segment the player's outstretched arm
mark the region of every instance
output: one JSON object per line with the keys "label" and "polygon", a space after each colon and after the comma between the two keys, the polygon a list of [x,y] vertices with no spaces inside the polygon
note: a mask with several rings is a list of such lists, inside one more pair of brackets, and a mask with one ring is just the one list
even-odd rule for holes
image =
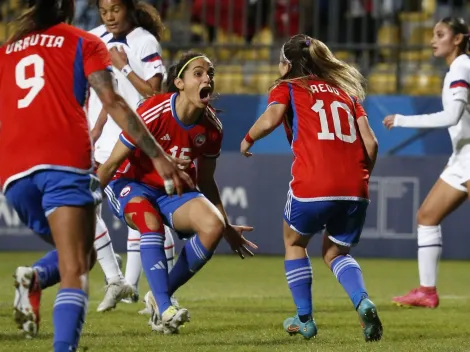
{"label": "player's outstretched arm", "polygon": [[110,156],[105,163],[100,166],[97,171],[97,175],[100,181],[100,184],[103,189],[107,186],[115,174],[117,170],[120,166],[127,158],[131,152],[131,150],[125,144],[118,140],[114,147]]}
{"label": "player's outstretched arm", "polygon": [[269,106],[267,110],[263,113],[251,128],[245,137],[241,144],[241,153],[247,157],[252,155],[249,150],[255,141],[263,138],[268,135],[278,127],[282,123],[284,115],[287,109],[287,105],[281,104],[274,104]]}
{"label": "player's outstretched arm", "polygon": [[377,157],[378,151],[378,142],[374,133],[368,122],[367,116],[362,116],[357,119],[358,126],[360,134],[364,144],[367,154],[369,158],[369,172],[372,172],[373,168],[374,168]]}
{"label": "player's outstretched arm", "polygon": [[141,120],[130,108],[123,98],[114,91],[112,83],[112,75],[107,71],[97,71],[88,76],[88,80],[91,86],[96,92],[102,103],[104,108],[123,131],[125,131],[148,156],[152,158],[156,158],[164,155],[164,151],[157,143],[151,135]]}
{"label": "player's outstretched arm", "polygon": [[248,247],[255,249],[258,248],[256,244],[244,238],[243,232],[248,231],[252,231],[254,227],[248,226],[243,226],[231,225],[223,205],[218,187],[214,177],[216,166],[216,158],[209,158],[202,156],[198,158],[197,164],[198,186],[200,190],[207,198],[210,202],[214,204],[221,213],[224,219],[226,225],[226,229],[224,233],[224,237],[231,247],[233,251],[239,255],[244,260],[244,254],[251,256],[255,255]]}
{"label": "player's outstretched arm", "polygon": [[186,182],[190,187],[194,186],[189,176],[178,168],[176,164],[169,158],[147,129],[141,119],[132,111],[123,98],[114,91],[111,73],[105,70],[101,70],[92,73],[88,76],[88,80],[91,86],[95,91],[103,104],[103,107],[123,131],[125,131],[133,140],[137,146],[141,149],[150,157],[155,168],[158,173],[165,181],[168,186],[167,193],[172,194],[175,188],[178,194],[182,194]]}

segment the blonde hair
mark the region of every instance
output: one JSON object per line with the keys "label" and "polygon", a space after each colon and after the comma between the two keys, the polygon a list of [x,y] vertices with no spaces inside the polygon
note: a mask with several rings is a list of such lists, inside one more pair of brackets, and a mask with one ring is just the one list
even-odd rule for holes
{"label": "blonde hair", "polygon": [[287,82],[299,85],[309,89],[307,80],[313,76],[341,89],[349,95],[354,97],[361,101],[365,99],[366,80],[358,70],[352,66],[336,58],[327,46],[319,40],[301,34],[292,37],[284,44],[281,53],[281,61],[283,61],[291,66],[288,73],[276,81],[276,85],[283,82]]}

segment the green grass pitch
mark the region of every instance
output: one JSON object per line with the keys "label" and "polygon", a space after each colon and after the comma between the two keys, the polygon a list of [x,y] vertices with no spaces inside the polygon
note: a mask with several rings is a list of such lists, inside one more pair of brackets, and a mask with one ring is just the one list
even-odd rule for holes
{"label": "green grass pitch", "polygon": [[[415,261],[408,261],[359,259],[371,298],[377,305],[384,328],[383,340],[377,343],[365,343],[357,316],[348,298],[331,273],[318,258],[312,258],[314,273],[314,297],[315,317],[319,330],[318,337],[308,341],[299,336],[291,337],[282,330],[282,321],[295,312],[284,275],[282,257],[255,257],[243,261],[234,256],[216,256],[199,274],[176,294],[181,304],[190,310],[192,321],[181,330],[180,335],[166,336],[153,333],[147,325],[147,317],[136,314],[143,304],[119,304],[116,310],[106,313],[97,313],[96,309],[103,294],[103,275],[98,265],[91,273],[91,293],[88,314],[80,346],[80,351],[98,352],[105,351],[127,352],[134,351],[178,352],[217,351],[346,351],[408,351],[419,352],[432,351],[447,352],[470,351],[470,265],[466,262],[442,262],[440,268],[439,286],[442,304],[436,310],[399,308],[391,305],[390,299],[393,295],[402,294],[417,284],[417,266]],[[43,293],[41,330],[37,339],[25,340],[16,328],[12,320],[13,281],[11,277],[17,265],[29,265],[42,253],[2,253],[0,272],[0,351],[52,351],[52,305],[57,288],[48,289]],[[143,277],[140,293],[144,295],[148,287]]]}

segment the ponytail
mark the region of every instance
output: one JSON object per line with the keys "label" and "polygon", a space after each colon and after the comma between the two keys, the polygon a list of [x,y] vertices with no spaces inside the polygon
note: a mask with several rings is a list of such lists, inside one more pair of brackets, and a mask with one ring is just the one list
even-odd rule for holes
{"label": "ponytail", "polygon": [[136,5],[134,14],[135,20],[136,25],[143,28],[149,32],[159,41],[161,40],[165,27],[163,23],[160,15],[158,11],[152,6],[139,0]]}

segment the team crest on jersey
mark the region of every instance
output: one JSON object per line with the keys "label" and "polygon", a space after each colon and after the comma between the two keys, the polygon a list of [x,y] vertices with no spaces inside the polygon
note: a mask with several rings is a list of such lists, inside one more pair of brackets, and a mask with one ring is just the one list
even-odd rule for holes
{"label": "team crest on jersey", "polygon": [[120,197],[123,198],[127,196],[130,192],[131,191],[131,187],[129,186],[127,186],[123,188],[120,193]]}
{"label": "team crest on jersey", "polygon": [[205,135],[204,134],[200,134],[196,136],[194,140],[194,143],[196,147],[200,147],[205,143],[206,139]]}

